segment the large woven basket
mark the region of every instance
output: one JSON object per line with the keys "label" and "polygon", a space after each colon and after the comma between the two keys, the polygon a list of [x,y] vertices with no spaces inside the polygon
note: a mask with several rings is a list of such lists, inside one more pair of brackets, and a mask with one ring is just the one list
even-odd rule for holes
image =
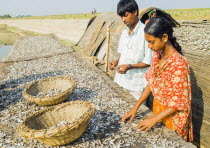
{"label": "large woven basket", "polygon": [[[76,83],[73,79],[66,77],[51,77],[49,78],[36,81],[35,82],[30,84],[24,89],[22,94],[24,98],[25,98],[36,103],[40,105],[52,105],[60,103],[65,100],[66,100],[70,93],[74,92],[73,91],[76,87]],[[46,93],[51,91],[52,90],[60,90],[60,93],[55,94],[51,96],[37,96],[40,92],[42,93]]]}
{"label": "large woven basket", "polygon": [[29,116],[18,126],[17,131],[19,134],[25,138],[30,138],[35,139],[47,145],[64,145],[69,143],[75,140],[81,136],[84,132],[87,127],[89,120],[95,112],[95,105],[89,102],[81,101],[72,101],[70,102],[61,104],[54,106],[49,107],[39,111],[33,115]]}

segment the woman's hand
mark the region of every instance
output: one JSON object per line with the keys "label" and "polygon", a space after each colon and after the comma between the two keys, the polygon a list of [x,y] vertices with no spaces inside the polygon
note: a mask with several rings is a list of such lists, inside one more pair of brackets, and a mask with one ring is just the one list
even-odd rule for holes
{"label": "woman's hand", "polygon": [[132,109],[123,116],[121,120],[123,122],[125,122],[126,119],[130,118],[130,122],[132,122],[134,118],[137,113],[137,111],[140,106],[149,96],[151,92],[151,90],[149,84],[145,87],[145,88],[142,94],[137,102]]}
{"label": "woman's hand", "polygon": [[144,133],[145,133],[155,125],[159,120],[157,116],[156,115],[151,117],[150,117],[140,122],[138,126],[136,128],[140,130],[138,130],[139,132],[144,131]]}
{"label": "woman's hand", "polygon": [[117,72],[121,74],[125,74],[129,68],[129,65],[127,64],[125,65],[121,65],[116,67]]}
{"label": "woman's hand", "polygon": [[137,127],[137,129],[140,129],[137,131],[141,132],[139,131],[144,131],[145,133],[154,126],[157,122],[170,115],[176,112],[178,110],[171,108],[167,108],[167,109],[157,114],[142,121],[141,121]]}
{"label": "woman's hand", "polygon": [[123,122],[125,122],[126,119],[130,118],[130,124],[132,122],[137,112],[137,109],[133,108],[123,116],[121,120]]}
{"label": "woman's hand", "polygon": [[111,61],[109,64],[109,68],[112,70],[116,69],[115,68],[118,64],[118,60],[114,61]]}

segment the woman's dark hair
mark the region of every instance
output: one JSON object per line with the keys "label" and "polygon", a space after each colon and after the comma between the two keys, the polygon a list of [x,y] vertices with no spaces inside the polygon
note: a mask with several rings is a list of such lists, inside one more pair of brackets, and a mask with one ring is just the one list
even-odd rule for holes
{"label": "woman's dark hair", "polygon": [[163,34],[167,34],[168,36],[169,41],[170,41],[175,49],[181,54],[182,54],[181,47],[176,40],[176,37],[173,36],[173,29],[169,22],[162,17],[153,17],[155,18],[151,18],[149,22],[145,27],[144,32],[148,34],[158,38],[162,38]]}
{"label": "woman's dark hair", "polygon": [[126,12],[134,13],[132,12],[137,11],[137,16],[139,12],[138,6],[135,0],[120,0],[118,4],[117,5],[117,14],[122,17],[123,16],[124,16]]}

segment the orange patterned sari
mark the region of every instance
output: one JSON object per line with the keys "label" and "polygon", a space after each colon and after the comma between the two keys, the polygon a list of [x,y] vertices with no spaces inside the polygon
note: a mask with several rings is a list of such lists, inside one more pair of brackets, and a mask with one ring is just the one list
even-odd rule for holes
{"label": "orange patterned sari", "polygon": [[158,64],[159,59],[160,55],[160,52],[156,52],[153,56],[152,64],[146,74],[146,78],[149,83],[151,89],[154,97],[153,110],[155,114],[157,114],[168,108],[173,108],[177,110],[174,114],[168,116],[163,119],[163,123],[169,128],[176,131],[184,140],[188,141],[192,141],[193,139],[192,121],[191,116],[191,88],[189,70],[189,66],[186,60],[182,55],[178,54],[174,54],[171,56],[161,65]]}

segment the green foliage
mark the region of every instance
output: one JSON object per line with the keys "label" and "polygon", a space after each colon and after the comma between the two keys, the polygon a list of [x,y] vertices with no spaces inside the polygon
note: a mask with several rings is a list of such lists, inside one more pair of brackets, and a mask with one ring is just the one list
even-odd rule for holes
{"label": "green foliage", "polygon": [[12,18],[9,14],[5,14],[1,16],[0,17],[1,18]]}
{"label": "green foliage", "polygon": [[0,24],[0,30],[6,30],[7,29],[7,25],[5,24]]}
{"label": "green foliage", "polygon": [[[170,9],[164,10],[168,13],[175,19],[178,20],[188,20],[205,19],[210,19],[210,8],[194,8],[190,9]],[[9,19],[91,19],[91,18],[100,14],[102,13],[90,14],[92,13],[84,13],[82,14],[71,14],[57,15],[39,16],[21,16],[10,18],[12,17],[8,14],[1,16],[0,17],[0,18]],[[115,12],[107,12],[110,13],[117,13]]]}
{"label": "green foliage", "polygon": [[191,9],[172,9],[164,10],[168,13],[175,19],[178,20],[197,20],[210,19],[210,8],[193,8]]}
{"label": "green foliage", "polygon": [[12,19],[90,19],[95,16],[99,15],[100,13],[93,14],[87,13],[83,13],[85,14],[71,14],[57,15],[41,16],[36,16],[20,17],[15,17]]}
{"label": "green foliage", "polygon": [[0,44],[4,44],[9,45],[15,44],[13,43],[18,39],[19,35],[10,31],[6,30],[0,30]]}

